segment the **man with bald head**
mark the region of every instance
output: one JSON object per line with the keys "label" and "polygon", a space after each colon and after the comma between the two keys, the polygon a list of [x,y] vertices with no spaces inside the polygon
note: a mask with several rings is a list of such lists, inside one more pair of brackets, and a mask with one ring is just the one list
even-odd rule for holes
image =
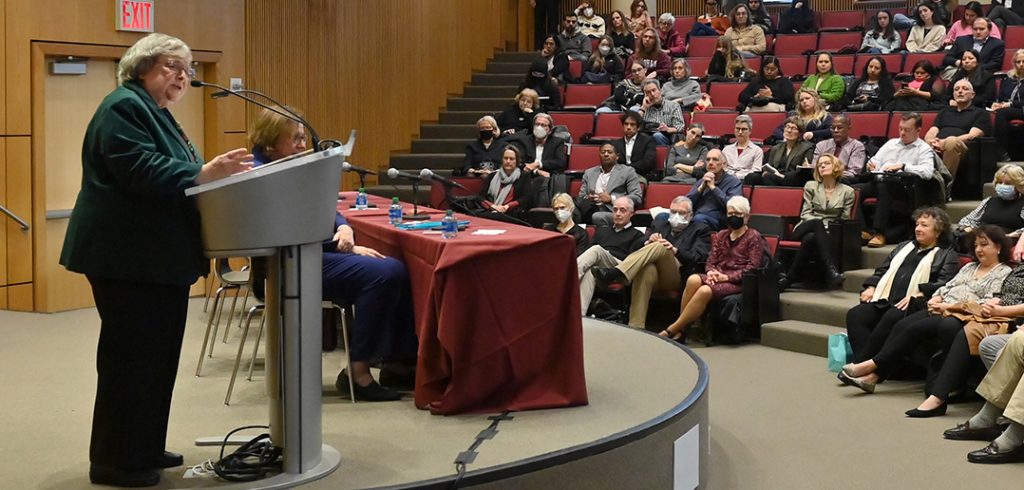
{"label": "man with bald head", "polygon": [[725,158],[720,149],[713,149],[708,152],[706,159],[706,172],[700,181],[694,184],[688,196],[692,203],[693,213],[693,223],[703,223],[715,230],[719,229],[726,212],[726,202],[732,197],[742,195],[742,184],[738,178],[725,172]]}
{"label": "man with bald head", "polygon": [[937,116],[932,126],[927,132],[924,139],[935,151],[941,155],[944,163],[955,180],[960,162],[967,151],[966,143],[974,139],[991,133],[990,119],[986,110],[972,105],[975,93],[972,85],[967,79],[961,79],[954,84],[952,106],[944,108]]}
{"label": "man with bald head", "polygon": [[612,203],[618,196],[626,196],[632,200],[634,209],[641,205],[643,197],[639,176],[633,167],[619,163],[619,156],[615,147],[612,143],[604,143],[599,150],[599,156],[600,164],[585,171],[582,177],[582,184],[577,199],[576,205],[584,222],[600,225],[610,225],[612,221]]}

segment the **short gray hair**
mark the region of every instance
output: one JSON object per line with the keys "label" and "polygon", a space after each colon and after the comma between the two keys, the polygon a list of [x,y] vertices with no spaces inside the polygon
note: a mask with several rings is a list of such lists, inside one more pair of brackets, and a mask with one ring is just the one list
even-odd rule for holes
{"label": "short gray hair", "polygon": [[675,24],[675,18],[671,12],[665,12],[658,17],[658,23],[666,23]]}
{"label": "short gray hair", "polygon": [[741,195],[730,198],[727,202],[727,208],[731,207],[746,216],[750,215],[750,203],[748,199]]}
{"label": "short gray hair", "polygon": [[129,48],[118,63],[118,81],[122,84],[127,81],[140,79],[142,75],[152,69],[160,56],[173,56],[182,58],[185,62],[191,64],[192,58],[190,48],[182,41],[175,37],[160,33],[152,33],[142,38]]}
{"label": "short gray hair", "polygon": [[660,82],[656,79],[646,79],[641,85],[641,91],[643,91],[646,87],[647,86],[652,84],[659,88],[660,90]]}
{"label": "short gray hair", "polygon": [[613,202],[613,204],[618,201],[624,199],[628,202],[628,208],[631,212],[636,210],[635,209],[635,204],[632,198],[628,196],[624,195],[617,197]]}
{"label": "short gray hair", "polygon": [[690,203],[691,207],[691,213],[692,211],[692,200],[686,196],[685,195],[681,195],[676,197],[671,201],[670,206],[673,205],[684,203]]}
{"label": "short gray hair", "polygon": [[549,114],[541,112],[535,114],[533,118],[535,122],[537,118],[544,118],[548,120],[549,125],[553,127],[554,126],[554,122],[553,118]]}
{"label": "short gray hair", "polygon": [[749,115],[741,114],[736,117],[735,122],[737,124],[742,122],[747,124],[751,130],[754,127],[752,119]]}

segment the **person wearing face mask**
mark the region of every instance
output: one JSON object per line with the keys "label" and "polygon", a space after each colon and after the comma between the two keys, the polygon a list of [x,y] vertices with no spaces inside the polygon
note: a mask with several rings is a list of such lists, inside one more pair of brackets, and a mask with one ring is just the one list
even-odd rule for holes
{"label": "person wearing face mask", "polygon": [[679,271],[693,271],[695,265],[706,260],[710,247],[711,230],[705,223],[691,223],[693,212],[692,202],[685,196],[678,196],[671,201],[668,216],[660,214],[646,230],[646,240],[643,247],[627,256],[622,262],[613,267],[592,269],[599,286],[606,286],[613,283],[631,284],[631,296],[628,325],[634,328],[645,328],[651,291],[678,290],[682,285],[681,278],[685,275]]}
{"label": "person wearing face mask", "polygon": [[596,225],[606,225],[612,221],[612,205],[616,198],[623,196],[630,198],[633,202],[634,208],[642,203],[643,197],[640,179],[632,167],[617,163],[619,159],[615,146],[610,143],[604,143],[599,150],[600,165],[587,169],[582,176],[582,182],[577,199],[577,206],[584,222],[588,222]]}
{"label": "person wearing face mask", "polygon": [[1012,238],[1019,238],[1024,232],[1024,169],[1016,165],[1005,165],[998,169],[993,180],[996,196],[987,197],[973,210],[958,222],[954,232],[959,239],[957,243],[961,252],[969,250],[964,239],[973,230],[983,225],[994,225],[1000,227]]}
{"label": "person wearing face mask", "polygon": [[762,265],[766,248],[765,241],[758,231],[748,226],[750,211],[749,201],[744,196],[735,196],[728,200],[726,221],[727,228],[711,235],[711,250],[705,266],[706,273],[692,274],[687,278],[680,306],[680,313],[677,319],[658,335],[685,343],[686,329],[701,317],[712,300],[740,293],[742,277],[745,272]]}
{"label": "person wearing face mask", "polygon": [[522,133],[509,141],[519,146],[522,154],[522,161],[526,163],[523,168],[525,172],[538,175],[542,177],[547,177],[552,173],[561,173],[565,171],[567,164],[567,148],[564,140],[550,136],[554,126],[553,118],[548,114],[544,113],[539,113],[534,116],[534,125],[532,131]]}
{"label": "person wearing face mask", "polygon": [[499,126],[493,117],[488,115],[480,118],[477,122],[478,138],[466,145],[463,167],[455,174],[464,175],[487,176],[499,167],[501,159],[501,152],[504,146]]}
{"label": "person wearing face mask", "polygon": [[603,36],[600,40],[597,48],[584,64],[581,81],[585,83],[616,83],[623,78],[624,71],[623,62],[613,51],[614,42],[609,36]]}
{"label": "person wearing face mask", "polygon": [[561,94],[557,82],[552,76],[548,74],[548,63],[543,59],[537,59],[532,62],[523,82],[519,86],[517,90],[521,91],[528,88],[536,91],[541,101],[541,109],[545,111],[556,110],[562,108]]}
{"label": "person wearing face mask", "polygon": [[578,20],[575,14],[570,13],[565,15],[562,20],[561,30],[557,36],[563,52],[569,59],[582,61],[587,59],[591,54],[592,50],[589,38],[578,30]]}
{"label": "person wearing face mask", "polygon": [[502,130],[504,135],[510,135],[519,134],[528,131],[532,131],[533,125],[533,117],[539,111],[540,105],[539,97],[536,91],[527,88],[520,91],[514,98],[514,103],[499,115],[497,119],[497,124]]}
{"label": "person wearing face mask", "polygon": [[602,17],[596,14],[592,5],[590,2],[582,2],[574,11],[577,17],[578,28],[580,33],[590,38],[599,38],[604,37],[606,32],[605,21]]}
{"label": "person wearing face mask", "polygon": [[558,223],[553,224],[546,222],[543,228],[552,231],[572,236],[576,245],[576,256],[579,256],[590,247],[590,239],[585,227],[576,224],[573,217],[575,206],[572,197],[565,193],[558,193],[552,199],[551,204],[554,215]]}
{"label": "person wearing face mask", "polygon": [[842,175],[843,164],[834,154],[824,154],[817,161],[814,171],[814,180],[807,182],[804,186],[800,221],[794,229],[792,239],[801,241],[801,245],[786,274],[779,274],[779,291],[785,290],[793,283],[809,276],[812,271],[806,270],[810,257],[817,256],[819,269],[824,268],[827,287],[833,288],[842,285],[843,277],[834,262],[839,252],[832,249],[828,234],[828,225],[850,219],[855,197],[855,193],[853,188],[838,181]]}
{"label": "person wearing face mask", "polygon": [[[991,105],[990,110],[995,111],[994,135],[1003,152],[1001,160],[1006,161],[1010,160],[1010,156],[1007,152],[1011,149],[1010,138],[1010,121],[1024,118],[1024,77],[1024,49],[1017,49],[1013,56],[1013,67],[1007,73],[1000,85],[1000,90],[996,101]],[[1015,151],[1015,156],[1020,156],[1020,151]]]}

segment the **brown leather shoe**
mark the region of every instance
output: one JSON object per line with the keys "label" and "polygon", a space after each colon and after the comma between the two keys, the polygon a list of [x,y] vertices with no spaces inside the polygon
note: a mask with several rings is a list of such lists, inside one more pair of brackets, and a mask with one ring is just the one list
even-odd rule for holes
{"label": "brown leather shoe", "polygon": [[957,440],[970,440],[991,441],[998,437],[1006,428],[997,425],[983,428],[971,428],[968,421],[944,431],[943,435],[946,439]]}
{"label": "brown leather shoe", "polygon": [[868,241],[867,246],[871,248],[878,248],[886,245],[886,241],[884,235],[880,234],[876,234]]}

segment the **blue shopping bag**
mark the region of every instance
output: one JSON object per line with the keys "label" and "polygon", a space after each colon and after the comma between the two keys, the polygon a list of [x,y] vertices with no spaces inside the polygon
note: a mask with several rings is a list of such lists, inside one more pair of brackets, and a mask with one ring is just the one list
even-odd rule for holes
{"label": "blue shopping bag", "polygon": [[841,371],[843,366],[848,363],[852,355],[852,347],[846,333],[828,335],[828,369],[833,372],[837,372]]}

